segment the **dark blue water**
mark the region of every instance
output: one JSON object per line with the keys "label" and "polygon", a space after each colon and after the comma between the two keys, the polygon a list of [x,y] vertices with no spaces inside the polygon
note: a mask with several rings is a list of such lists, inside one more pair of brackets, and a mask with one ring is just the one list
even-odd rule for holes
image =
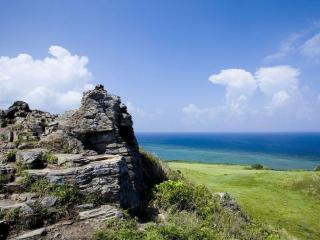
{"label": "dark blue water", "polygon": [[165,160],[179,160],[212,163],[247,164],[259,163],[275,169],[311,169],[320,164],[320,133],[137,133],[138,141],[141,147],[150,152]]}

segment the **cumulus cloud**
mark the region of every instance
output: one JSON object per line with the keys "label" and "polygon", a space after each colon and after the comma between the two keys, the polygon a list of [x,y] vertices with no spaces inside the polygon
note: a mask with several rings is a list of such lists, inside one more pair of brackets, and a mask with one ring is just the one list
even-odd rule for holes
{"label": "cumulus cloud", "polygon": [[285,91],[281,90],[283,91],[280,91],[276,93],[272,96],[272,103],[271,107],[273,108],[276,107],[280,107],[286,105],[290,99],[290,95]]}
{"label": "cumulus cloud", "polygon": [[241,109],[249,98],[253,95],[257,87],[257,82],[254,77],[251,73],[242,69],[227,69],[219,71],[221,73],[211,75],[208,80],[214,84],[224,85],[226,88],[226,97],[227,103],[233,110]]}
{"label": "cumulus cloud", "polygon": [[90,83],[93,77],[87,67],[89,60],[86,56],[80,56],[71,54],[68,50],[60,46],[51,46],[48,51],[49,56],[42,59],[35,59],[29,54],[22,53],[17,56],[12,58],[4,56],[0,57],[0,88],[2,92],[0,96],[0,107],[5,108],[12,104],[12,102],[18,99],[28,102],[32,108],[36,108],[58,112],[76,107],[79,105],[82,94],[82,91],[90,89],[94,86]]}
{"label": "cumulus cloud", "polygon": [[292,94],[298,92],[298,77],[300,73],[299,70],[290,66],[285,65],[283,66],[276,66],[272,67],[260,68],[255,74],[256,79],[257,79],[260,90],[267,96],[273,97],[273,95],[281,91],[286,91]]}
{"label": "cumulus cloud", "polygon": [[254,78],[252,74],[242,69],[228,69],[224,70],[222,70],[219,74],[215,74],[210,76],[209,79],[212,83],[226,86],[226,90],[227,98],[231,99],[236,98],[240,96],[251,96],[254,91],[255,91],[257,86]]}
{"label": "cumulus cloud", "polygon": [[[282,109],[294,104],[301,106],[304,104],[302,96],[299,87],[299,78],[300,73],[298,69],[292,67],[287,65],[279,65],[281,66],[265,67],[259,68],[254,74],[243,69],[229,69],[221,70],[220,73],[209,76],[209,81],[213,83],[225,86],[225,98],[226,100],[224,105],[200,108],[194,104],[190,104],[181,109],[184,113],[195,118],[201,118],[205,117],[211,119],[222,117],[231,119],[233,117],[246,116],[257,116],[257,114],[264,115],[264,114],[271,115],[278,109]],[[252,97],[256,94],[264,95],[264,101],[256,103],[256,98]]]}

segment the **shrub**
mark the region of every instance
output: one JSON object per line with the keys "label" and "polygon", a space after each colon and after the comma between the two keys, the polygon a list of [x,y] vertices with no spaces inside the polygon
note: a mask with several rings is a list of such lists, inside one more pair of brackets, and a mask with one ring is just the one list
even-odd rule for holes
{"label": "shrub", "polygon": [[168,180],[168,181],[158,184],[155,189],[155,194],[154,205],[156,205],[163,209],[167,210],[173,207],[177,210],[192,210],[195,208],[193,200],[193,189],[182,181],[176,181]]}
{"label": "shrub", "polygon": [[50,152],[45,153],[42,157],[42,161],[49,164],[57,164],[58,160],[58,158]]}
{"label": "shrub", "polygon": [[6,161],[7,160],[9,162],[14,162],[16,160],[16,156],[17,150],[12,150],[8,152],[5,154]]}
{"label": "shrub", "polygon": [[47,208],[42,207],[42,205],[38,202],[36,202],[32,207],[33,212],[32,216],[24,214],[19,208],[12,209],[8,211],[0,213],[0,219],[2,219],[8,221],[12,227],[18,230],[25,229],[30,229],[37,228],[44,225],[44,224],[48,222],[51,223],[55,222],[58,218],[59,214],[56,212],[49,211]]}
{"label": "shrub", "polygon": [[27,165],[21,161],[17,161],[15,166],[16,172],[18,176],[23,176],[25,172],[26,168],[27,170]]}
{"label": "shrub", "polygon": [[320,171],[320,165],[319,165],[315,167],[314,170],[315,171]]}
{"label": "shrub", "polygon": [[136,220],[132,218],[128,217],[127,216],[124,220],[118,219],[112,219],[106,222],[105,227],[100,230],[97,231],[94,235],[92,239],[95,240],[128,240],[143,239],[144,235],[142,231],[138,230],[138,224]]}
{"label": "shrub", "polygon": [[260,170],[264,169],[265,167],[261,164],[252,164],[250,167],[251,169]]}
{"label": "shrub", "polygon": [[217,230],[205,221],[198,218],[196,214],[183,211],[172,214],[168,214],[167,218],[165,223],[160,223],[151,225],[145,229],[145,239],[179,239],[183,240],[214,239],[222,239],[222,235],[217,232]]}

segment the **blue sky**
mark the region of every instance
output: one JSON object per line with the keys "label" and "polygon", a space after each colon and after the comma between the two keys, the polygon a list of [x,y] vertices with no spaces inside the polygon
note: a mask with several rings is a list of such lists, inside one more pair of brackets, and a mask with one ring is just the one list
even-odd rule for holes
{"label": "blue sky", "polygon": [[9,1],[1,0],[0,5],[0,99],[0,108],[4,108],[17,98],[28,101],[32,107],[58,112],[78,106],[82,91],[90,88],[97,83],[102,83],[108,91],[122,97],[133,116],[136,131],[173,131],[177,132],[208,131],[320,131],[320,1],[261,1],[197,1],[160,0],[132,1]]}

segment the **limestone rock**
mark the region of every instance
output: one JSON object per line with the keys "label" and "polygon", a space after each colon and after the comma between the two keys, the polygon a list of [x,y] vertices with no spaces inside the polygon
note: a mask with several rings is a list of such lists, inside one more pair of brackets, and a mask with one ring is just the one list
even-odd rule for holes
{"label": "limestone rock", "polygon": [[12,119],[16,117],[25,117],[27,116],[29,112],[31,112],[30,108],[29,108],[28,104],[22,101],[17,101],[5,111],[4,112],[4,117],[7,118]]}
{"label": "limestone rock", "polygon": [[21,193],[19,194],[12,194],[10,197],[11,200],[19,202],[25,202],[30,200],[37,199],[38,197],[38,195],[34,193]]}
{"label": "limestone rock", "polygon": [[235,215],[242,218],[243,219],[248,221],[247,216],[245,216],[241,210],[240,206],[237,202],[229,193],[225,192],[220,192],[222,193],[217,193],[220,199],[220,202],[221,206],[230,211]]}
{"label": "limestone rock", "polygon": [[48,168],[37,170],[27,170],[27,172],[31,177],[35,179],[40,177],[45,178],[50,182],[59,184],[64,183],[76,184],[84,194],[97,194],[103,197],[105,201],[119,203],[123,208],[136,207],[139,203],[139,194],[132,189],[129,177],[129,172],[128,167],[124,158],[118,155],[106,155],[89,156],[83,161],[90,162],[87,164],[82,166],[56,169],[48,169]]}
{"label": "limestone rock", "polygon": [[46,208],[53,207],[56,203],[58,199],[56,197],[52,196],[47,196],[43,198],[40,203],[41,203],[42,206]]}
{"label": "limestone rock", "polygon": [[32,240],[41,239],[41,236],[45,235],[46,231],[46,229],[45,228],[42,228],[38,229],[26,232],[19,236],[14,239],[21,240]]}
{"label": "limestone rock", "polygon": [[0,200],[0,210],[4,212],[13,210],[18,209],[25,215],[32,215],[33,211],[31,207],[25,203],[22,203],[14,201],[7,199],[3,199],[5,200]]}
{"label": "limestone rock", "polygon": [[[42,177],[53,184],[72,184],[84,195],[94,199],[89,203],[80,201],[70,205],[70,217],[75,217],[79,212],[79,218],[75,218],[75,223],[67,226],[58,224],[50,228],[46,225],[47,235],[43,237],[41,231],[29,232],[18,237],[18,239],[61,239],[56,236],[57,232],[62,239],[79,239],[84,235],[88,235],[89,230],[104,225],[102,220],[112,217],[121,217],[121,212],[114,207],[133,209],[139,206],[141,195],[146,186],[144,183],[138,144],[134,134],[132,119],[121,99],[107,92],[102,85],[97,85],[94,89],[84,93],[79,109],[69,111],[59,116],[37,110],[31,110],[26,102],[18,101],[6,110],[0,110],[0,174],[7,177],[0,184],[1,190],[4,194],[0,201],[0,210],[19,209],[31,222],[37,218],[39,204],[43,207],[53,211],[57,211],[55,207],[57,200],[48,193],[44,196],[33,195],[33,193],[22,193],[27,190],[31,192],[30,183]],[[20,172],[15,172],[17,162],[21,162],[27,166],[26,174],[19,176]],[[47,155],[49,164],[44,163],[44,154],[50,151],[50,155]],[[12,155],[16,157],[10,162],[3,158]],[[14,232],[9,235],[16,239],[18,233]],[[59,160],[49,158],[52,154]],[[52,224],[48,221],[38,224]],[[20,181],[22,177],[26,177],[26,181]],[[80,233],[75,235],[81,227]],[[106,203],[114,205],[101,205]]]}
{"label": "limestone rock", "polygon": [[98,218],[102,220],[104,220],[115,217],[119,218],[123,215],[122,214],[120,211],[113,207],[108,205],[103,205],[98,208],[84,211],[80,212],[79,213],[80,220],[84,220],[92,218]]}
{"label": "limestone rock", "polygon": [[16,155],[16,160],[19,161],[20,161],[27,166],[27,167],[32,169],[35,168],[35,169],[42,168],[46,165],[44,163],[42,160],[43,157],[47,151],[48,150],[42,149],[29,149],[27,150],[19,150]]}

